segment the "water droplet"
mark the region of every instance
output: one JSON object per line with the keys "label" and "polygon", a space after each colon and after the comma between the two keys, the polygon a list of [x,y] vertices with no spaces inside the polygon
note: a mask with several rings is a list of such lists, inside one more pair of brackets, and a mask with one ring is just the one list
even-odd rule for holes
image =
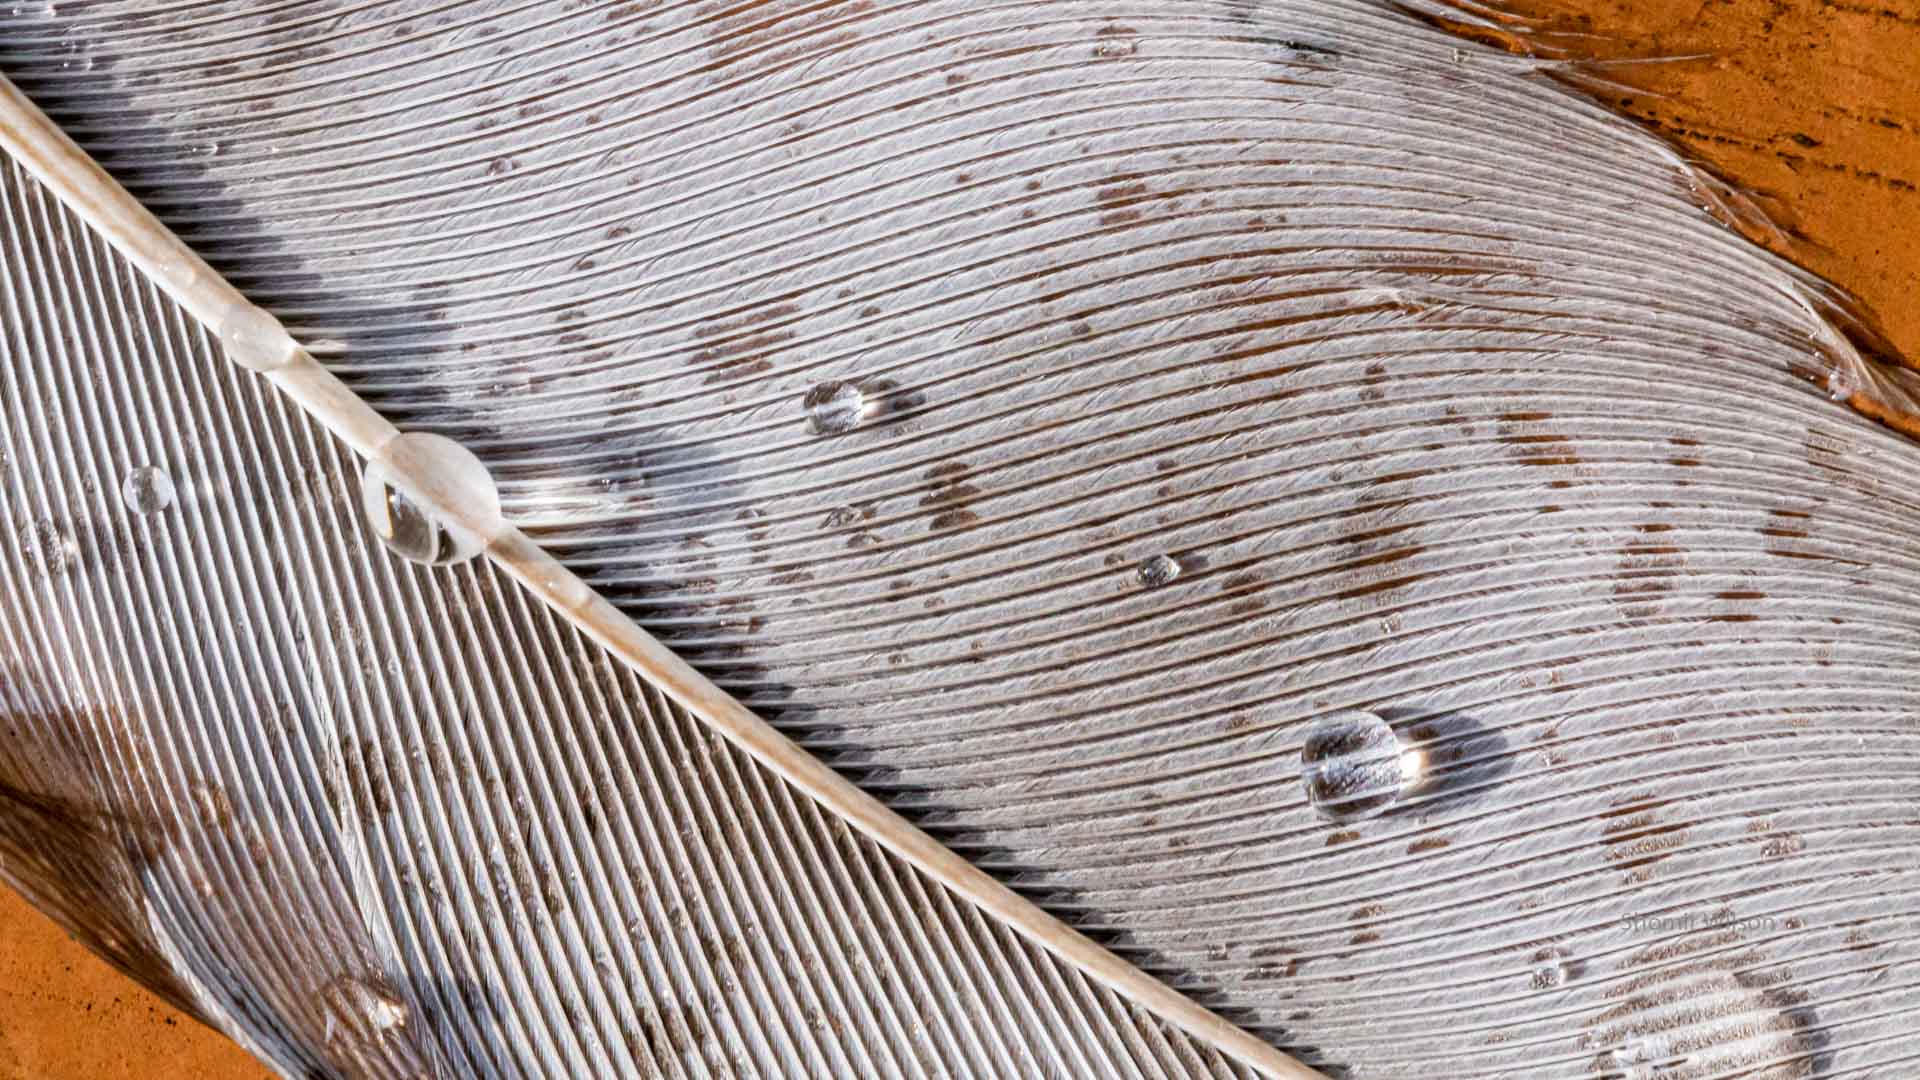
{"label": "water droplet", "polygon": [[408,432],[397,437],[382,451],[386,461],[370,461],[364,469],[361,492],[363,510],[375,533],[392,552],[409,561],[438,567],[467,561],[483,550],[488,538],[473,527],[440,514],[409,491],[400,479],[402,473],[430,477],[444,486],[454,505],[460,507],[468,520],[490,529],[500,518],[499,494],[489,471],[481,461],[462,445],[440,435]]}
{"label": "water droplet", "polygon": [[1557,989],[1572,981],[1575,976],[1575,966],[1570,953],[1558,947],[1546,947],[1533,954],[1529,982],[1530,988],[1537,990],[1548,990]]}
{"label": "water droplet", "polygon": [[814,434],[831,435],[843,434],[857,428],[867,415],[867,404],[864,393],[855,384],[839,381],[822,382],[808,391],[803,400],[809,428]]}
{"label": "water droplet", "polygon": [[1754,1062],[1804,1059],[1819,1022],[1809,1009],[1792,1007],[1780,997],[1777,982],[1767,974],[1742,970],[1748,959],[1739,955],[1725,955],[1702,961],[1699,954],[1717,950],[1723,940],[1717,931],[1693,936],[1675,950],[1676,962],[1689,952],[1696,954],[1670,968],[1658,969],[1632,979],[1598,1006],[1604,1010],[1589,1031],[1595,1046],[1609,1047],[1603,1063],[1614,1080],[1679,1080],[1683,1077],[1750,1075]]}
{"label": "water droplet", "polygon": [[1830,400],[1837,402],[1846,402],[1861,390],[1850,372],[1836,366],[1828,372],[1827,387]]}
{"label": "water droplet", "polygon": [[1624,1080],[1653,1080],[1671,1066],[1684,1063],[1684,1059],[1675,1056],[1667,1039],[1660,1035],[1644,1035],[1632,1039],[1610,1053],[1613,1068],[1620,1070]]}
{"label": "water droplet", "polygon": [[1171,583],[1181,575],[1182,567],[1179,561],[1168,555],[1160,554],[1143,561],[1137,569],[1137,577],[1142,586],[1149,588],[1158,588]]}
{"label": "water droplet", "polygon": [[127,508],[136,514],[145,515],[154,514],[166,509],[174,503],[176,496],[176,488],[169,475],[159,468],[151,466],[143,466],[133,470],[125,477],[121,486],[122,501]]}
{"label": "water droplet", "polygon": [[321,995],[329,1009],[328,1026],[331,1031],[343,1030],[357,1034],[379,1036],[404,1026],[408,1018],[407,1007],[396,995],[369,980],[352,976],[340,976],[325,985]]}
{"label": "water droplet", "polygon": [[1308,730],[1302,749],[1303,778],[1308,800],[1323,816],[1336,821],[1358,820],[1382,813],[1398,799],[1411,778],[1409,774],[1419,772],[1417,752],[1407,750],[1384,719],[1370,712],[1350,711],[1319,718]]}
{"label": "water droplet", "polygon": [[861,520],[862,516],[856,508],[847,506],[833,508],[822,520],[821,527],[829,530],[843,528],[849,525],[855,524]]}
{"label": "water droplet", "polygon": [[[229,358],[241,367],[256,371],[270,371],[290,365],[299,355],[298,347],[276,317],[255,305],[241,301],[230,308],[216,321],[215,330]],[[186,274],[189,268],[182,267],[175,273]]]}

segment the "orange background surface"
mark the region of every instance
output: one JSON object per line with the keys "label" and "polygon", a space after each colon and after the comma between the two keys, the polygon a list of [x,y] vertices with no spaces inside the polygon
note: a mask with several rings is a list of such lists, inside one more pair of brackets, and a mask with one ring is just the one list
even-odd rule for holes
{"label": "orange background surface", "polygon": [[[1526,0],[1506,6],[1545,18],[1542,41],[1581,56],[1610,60],[1706,56],[1653,64],[1603,64],[1594,72],[1638,88],[1609,96],[1616,105],[1686,148],[1749,191],[1788,231],[1771,244],[1859,296],[1892,343],[1909,358],[1920,358],[1920,0]],[[251,1080],[268,1074],[244,1052],[127,981],[14,896],[0,889],[0,1080],[116,1080],[157,1077]]]}

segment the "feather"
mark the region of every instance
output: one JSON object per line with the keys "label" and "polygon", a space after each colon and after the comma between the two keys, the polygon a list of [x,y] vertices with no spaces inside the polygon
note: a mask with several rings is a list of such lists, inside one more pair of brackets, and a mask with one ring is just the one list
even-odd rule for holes
{"label": "feather", "polygon": [[[1446,36],[1405,10],[1363,1],[392,3],[62,5],[10,21],[0,67],[210,266],[292,332],[367,411],[346,444],[382,460],[390,425],[457,441],[496,481],[500,516],[467,522],[542,574],[384,562],[362,528],[354,461],[262,380],[220,367],[212,338],[16,170],[6,189],[8,455],[18,473],[8,585],[19,800],[8,868],[287,1073],[1196,1075],[1233,1069],[1201,1040],[1133,1021],[1107,984],[1144,971],[1310,1062],[1368,1076],[1870,1068],[1908,1054],[1914,995],[1885,972],[1912,915],[1913,688],[1915,447],[1829,399],[1899,416],[1900,365],[1857,348],[1830,293],[1726,227],[1724,199],[1674,151],[1558,83],[1543,63]],[[959,854],[1129,962],[1090,980],[940,892],[697,728],[728,709],[706,680],[812,752],[887,806]],[[1359,710],[1386,726],[1402,776],[1374,817],[1333,821],[1309,801],[1316,731]],[[645,639],[591,640],[529,595],[641,626],[693,667],[656,686],[613,666]],[[112,496],[134,468],[157,463],[180,490],[172,509],[131,517]],[[206,324],[252,308],[187,309]]]}

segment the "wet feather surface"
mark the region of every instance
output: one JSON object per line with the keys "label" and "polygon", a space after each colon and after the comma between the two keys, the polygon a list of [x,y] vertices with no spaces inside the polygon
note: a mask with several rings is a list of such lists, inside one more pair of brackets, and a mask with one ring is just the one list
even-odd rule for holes
{"label": "wet feather surface", "polygon": [[[507,515],[746,703],[953,845],[1150,970],[1279,1042],[1355,1076],[1459,1075],[1898,1075],[1917,993],[1892,965],[1912,947],[1916,449],[1829,399],[1891,378],[1847,344],[1819,287],[1726,230],[1685,161],[1536,70],[1371,3],[1156,3],[82,4],[8,17],[0,66],[177,230],[399,425],[457,438],[493,469]],[[269,845],[251,858],[220,829],[134,861],[187,997],[283,1065],[402,1075],[425,1060],[506,1073],[759,1072],[1102,1075],[1221,1069],[947,902],[763,780],[484,572],[397,569],[362,535],[346,460],[243,380],[16,174],[7,185],[8,395],[14,660],[37,731],[92,718],[101,812],[183,813],[205,782]],[[1378,713],[1418,758],[1419,783],[1379,817],[1331,824],[1307,804],[1300,751],[1312,720],[1353,708]],[[175,510],[130,521],[112,496],[126,470],[163,460],[184,492]],[[260,914],[270,896],[355,983],[328,996]],[[339,995],[408,1009],[386,1029],[311,1013]],[[805,895],[850,905],[803,916]]]}

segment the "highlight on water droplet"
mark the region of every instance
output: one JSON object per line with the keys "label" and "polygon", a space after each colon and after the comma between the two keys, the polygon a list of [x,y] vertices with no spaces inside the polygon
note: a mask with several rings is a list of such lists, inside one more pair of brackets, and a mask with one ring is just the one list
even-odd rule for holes
{"label": "highlight on water droplet", "polygon": [[1178,560],[1166,554],[1159,554],[1145,560],[1137,568],[1136,575],[1141,585],[1147,588],[1157,588],[1170,584],[1180,576],[1183,568]]}
{"label": "highlight on water droplet", "polygon": [[1557,989],[1573,981],[1576,974],[1575,963],[1570,952],[1557,946],[1551,946],[1538,950],[1532,957],[1529,975],[1529,986],[1535,990],[1548,990]]}
{"label": "highlight on water droplet", "polygon": [[855,384],[842,381],[827,381],[819,384],[808,391],[802,402],[810,432],[821,435],[836,435],[852,431],[864,421],[868,412],[868,405],[864,392]]}
{"label": "highlight on water droplet", "polygon": [[408,1019],[408,1009],[398,996],[380,984],[385,981],[345,975],[333,979],[322,988],[321,996],[327,1008],[328,1041],[333,1041],[337,1036],[350,1033],[359,1037],[378,1037],[404,1026]]}
{"label": "highlight on water droplet", "polygon": [[230,359],[235,363],[250,370],[266,372],[290,366],[299,355],[299,348],[277,318],[258,306],[240,300],[215,321],[214,329]]}
{"label": "highlight on water droplet", "polygon": [[155,466],[141,466],[128,473],[121,484],[121,496],[124,505],[135,514],[148,515],[165,510],[175,502],[177,492],[173,481],[167,473]]}
{"label": "highlight on water droplet", "polygon": [[1852,374],[1843,367],[1835,366],[1829,370],[1827,378],[1827,388],[1830,399],[1835,402],[1846,402],[1862,390]]}
{"label": "highlight on water droplet", "polygon": [[1684,1063],[1685,1059],[1674,1054],[1667,1038],[1658,1034],[1647,1034],[1630,1039],[1623,1045],[1612,1050],[1609,1055],[1612,1068],[1617,1069],[1624,1080],[1653,1080],[1671,1068]]}
{"label": "highlight on water droplet", "polygon": [[1375,713],[1356,710],[1328,715],[1314,721],[1307,732],[1302,749],[1303,780],[1308,801],[1320,814],[1333,821],[1349,821],[1372,817],[1387,810],[1418,777],[1422,769],[1422,754],[1404,746],[1389,724]]}
{"label": "highlight on water droplet", "polygon": [[382,450],[383,460],[370,461],[364,469],[361,488],[362,507],[370,526],[385,546],[408,561],[431,566],[444,566],[469,561],[485,547],[488,537],[470,525],[433,509],[401,480],[408,474],[434,477],[471,522],[490,526],[500,519],[499,493],[487,466],[462,445],[442,436],[418,432],[401,434]]}

